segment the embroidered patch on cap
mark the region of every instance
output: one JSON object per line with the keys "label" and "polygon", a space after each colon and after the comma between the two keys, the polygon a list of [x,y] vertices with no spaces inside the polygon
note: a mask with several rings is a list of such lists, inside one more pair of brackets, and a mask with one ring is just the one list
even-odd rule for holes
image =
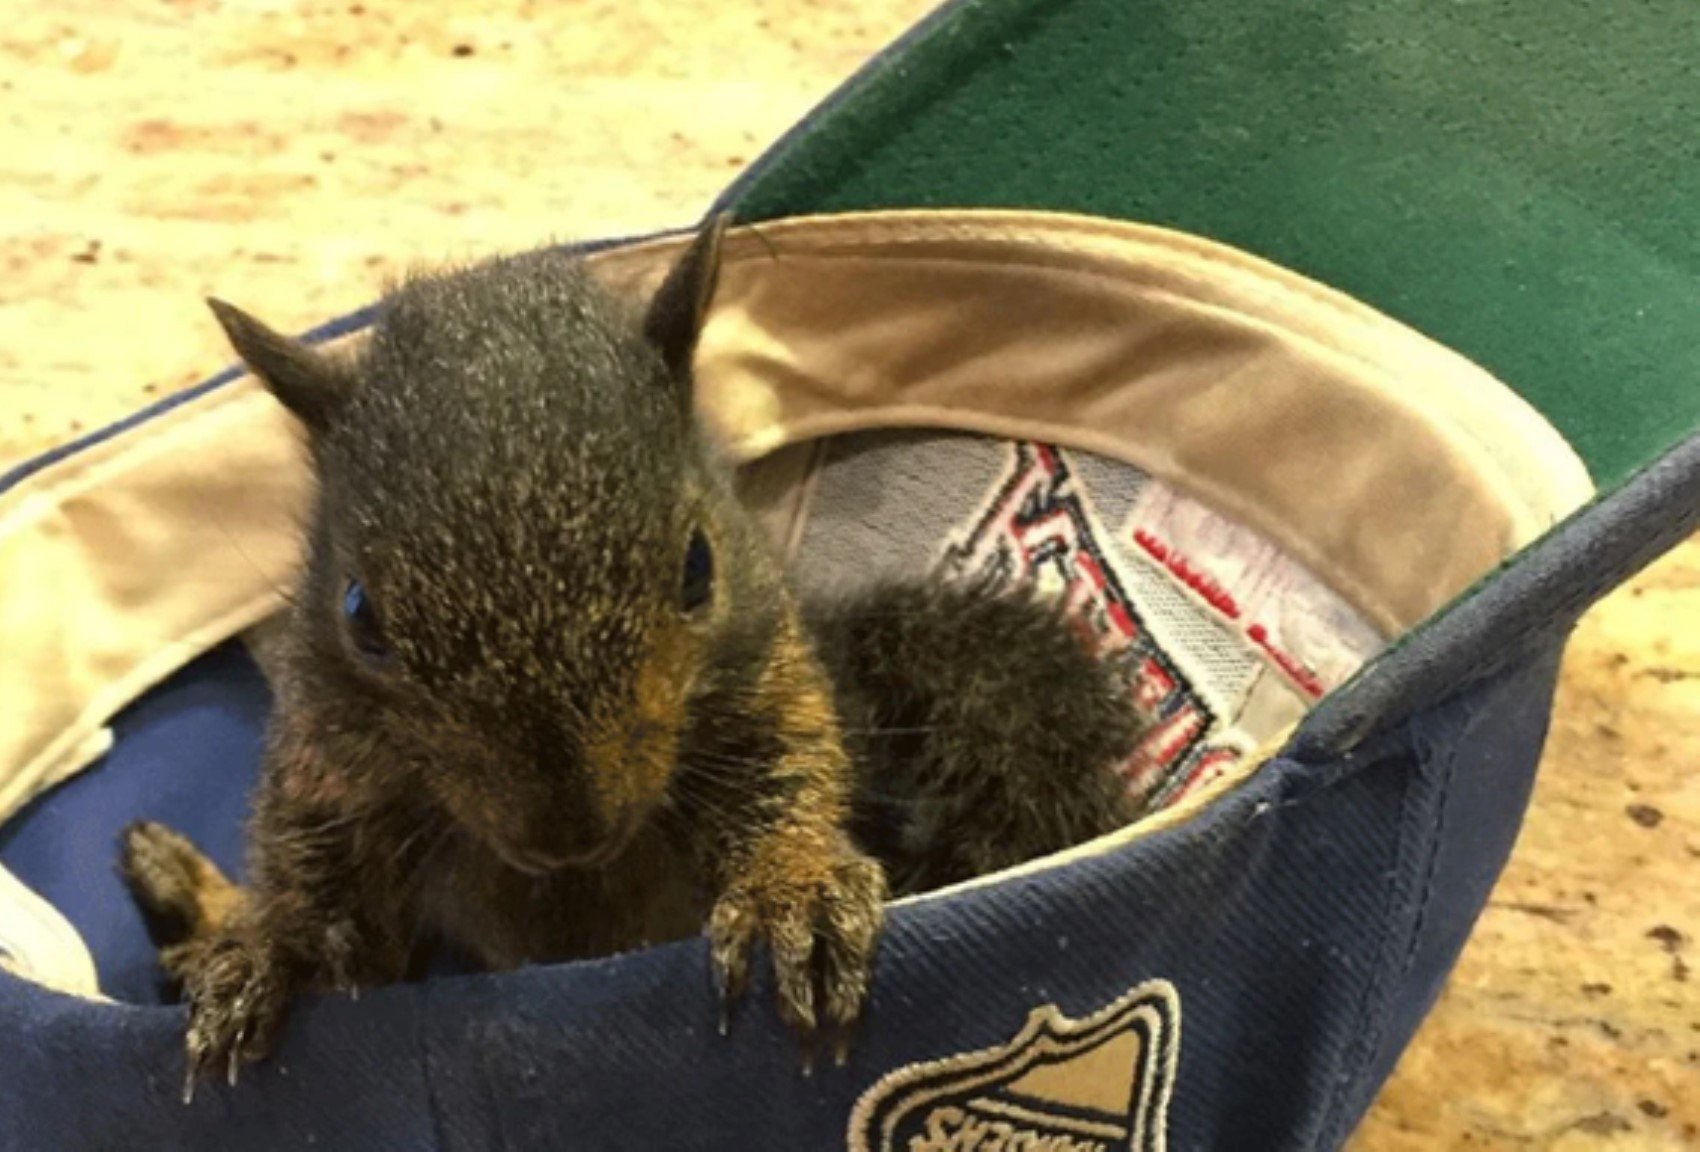
{"label": "embroidered patch on cap", "polygon": [[896,1069],[865,1091],[853,1111],[848,1134],[849,1152],[952,1152],[959,1149],[1043,1149],[1047,1152],[1164,1152],[1168,1109],[1178,1055],[1180,1012],[1177,992],[1168,981],[1150,981],[1082,1019],[1070,1019],[1051,1004],[1035,1009],[1017,1035],[1001,1046]]}
{"label": "embroidered patch on cap", "polygon": [[[1168,807],[1206,787],[1297,722],[1318,698],[1347,679],[1385,644],[1380,632],[1326,583],[1272,541],[1123,461],[1069,448],[964,434],[907,430],[850,434],[829,440],[807,482],[806,510],[787,535],[796,545],[791,577],[803,598],[830,600],[870,581],[935,573],[945,578],[1032,585],[1057,599],[1128,689],[1131,704],[1150,722],[1144,737],[1119,770],[1131,794],[1152,812]],[[798,484],[795,456],[774,473],[787,485]]]}
{"label": "embroidered patch on cap", "polygon": [[1185,647],[1161,642],[1151,617],[1130,595],[1128,565],[1106,545],[1116,536],[1103,525],[1067,454],[1051,446],[1012,442],[1008,472],[966,531],[945,547],[943,570],[950,575],[973,575],[1003,583],[1032,583],[1060,598],[1097,647],[1129,683],[1131,695],[1152,723],[1146,738],[1121,770],[1135,796],[1149,796],[1174,778],[1194,776],[1200,760],[1213,764],[1237,757],[1239,750],[1215,745],[1221,709],[1209,700],[1203,679],[1181,665],[1170,652]]}

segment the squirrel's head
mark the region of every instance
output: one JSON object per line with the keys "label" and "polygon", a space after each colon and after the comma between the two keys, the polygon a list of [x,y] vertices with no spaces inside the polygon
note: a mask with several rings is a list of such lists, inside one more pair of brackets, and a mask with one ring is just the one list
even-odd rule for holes
{"label": "squirrel's head", "polygon": [[403,282],[380,306],[367,343],[342,358],[280,335],[226,304],[212,305],[239,356],[306,427],[320,492],[297,617],[307,665],[301,704],[364,733],[396,756],[357,770],[405,772],[507,862],[528,872],[611,859],[666,798],[681,750],[707,694],[734,699],[760,668],[783,602],[777,575],[692,414],[691,360],[717,275],[722,219],[704,228],[643,310],[629,310],[599,287],[576,259],[548,250]]}

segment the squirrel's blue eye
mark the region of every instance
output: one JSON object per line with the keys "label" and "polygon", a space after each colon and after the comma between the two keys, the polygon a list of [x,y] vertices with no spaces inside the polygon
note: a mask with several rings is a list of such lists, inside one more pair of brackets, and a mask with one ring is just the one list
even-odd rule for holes
{"label": "squirrel's blue eye", "polygon": [[697,614],[711,601],[713,595],[714,565],[712,550],[706,535],[699,529],[693,530],[688,543],[684,560],[680,602],[682,610],[687,614]]}
{"label": "squirrel's blue eye", "polygon": [[369,660],[380,661],[388,657],[389,651],[383,637],[375,609],[362,584],[357,580],[349,580],[342,599],[343,614],[350,637],[358,651]]}

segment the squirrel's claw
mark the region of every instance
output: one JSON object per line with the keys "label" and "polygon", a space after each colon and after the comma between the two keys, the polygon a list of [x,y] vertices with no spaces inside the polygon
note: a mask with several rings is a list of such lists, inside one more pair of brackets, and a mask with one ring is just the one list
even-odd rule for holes
{"label": "squirrel's claw", "polygon": [[741,998],[748,985],[750,958],[756,936],[757,920],[753,902],[742,894],[729,894],[715,905],[708,924],[711,964],[719,1002],[720,1030],[723,1035],[728,1032],[733,1002]]}
{"label": "squirrel's claw", "polygon": [[886,891],[885,877],[878,864],[842,841],[830,857],[804,869],[794,853],[757,864],[724,894],[712,912],[708,928],[713,966],[721,996],[722,1028],[724,1032],[730,1003],[740,996],[747,985],[751,952],[757,939],[766,939],[772,953],[779,1014],[804,1039],[806,1072],[812,1071],[814,1033],[824,1025],[836,1032],[835,1063],[844,1063],[848,1029],[859,1018],[867,992]]}
{"label": "squirrel's claw", "polygon": [[198,945],[184,975],[190,1018],[185,1040],[186,1078],[183,1095],[185,1104],[191,1103],[197,1083],[222,1065],[227,1082],[234,1087],[241,1065],[265,1055],[280,1019],[286,997],[279,966],[264,946],[247,934],[225,932]]}

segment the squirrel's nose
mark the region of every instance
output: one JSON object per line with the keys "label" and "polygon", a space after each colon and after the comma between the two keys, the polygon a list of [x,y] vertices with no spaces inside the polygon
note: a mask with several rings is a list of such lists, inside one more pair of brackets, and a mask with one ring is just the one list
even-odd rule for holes
{"label": "squirrel's nose", "polygon": [[643,746],[661,736],[664,730],[661,724],[651,720],[638,720],[629,726],[626,736],[626,747],[629,753],[639,753]]}

